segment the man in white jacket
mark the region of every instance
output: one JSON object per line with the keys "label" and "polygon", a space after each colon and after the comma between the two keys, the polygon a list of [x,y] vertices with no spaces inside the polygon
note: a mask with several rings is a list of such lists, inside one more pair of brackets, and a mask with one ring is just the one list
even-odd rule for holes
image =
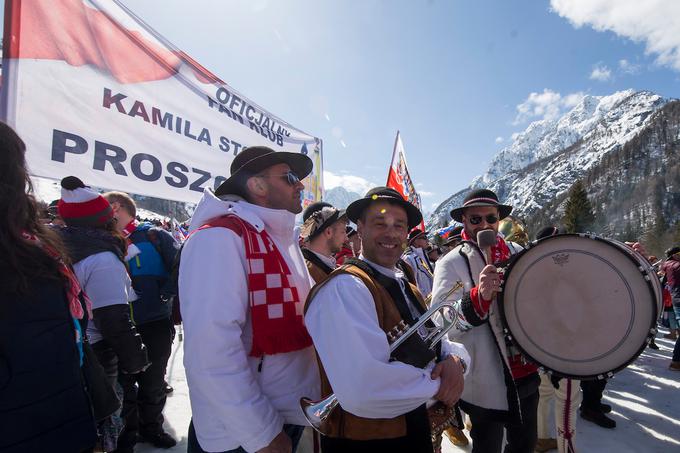
{"label": "man in white jacket", "polygon": [[231,166],[231,176],[216,191],[206,190],[192,218],[191,233],[181,253],[179,280],[180,307],[184,325],[184,362],[190,394],[193,420],[189,430],[188,453],[217,452],[294,452],[305,422],[298,400],[304,396],[318,397],[320,382],[313,348],[302,318],[304,302],[312,284],[300,250],[295,229],[295,214],[301,212],[301,192],[305,186],[299,181],[310,173],[313,162],[303,154],[277,152],[265,147],[249,147],[237,155]]}

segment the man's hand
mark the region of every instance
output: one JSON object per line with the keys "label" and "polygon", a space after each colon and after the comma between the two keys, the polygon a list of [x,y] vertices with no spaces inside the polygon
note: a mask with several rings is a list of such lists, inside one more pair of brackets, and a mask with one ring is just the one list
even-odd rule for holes
{"label": "man's hand", "polygon": [[264,448],[257,451],[257,453],[292,453],[292,444],[291,440],[285,432],[281,431],[271,442],[268,446]]}
{"label": "man's hand", "polygon": [[641,243],[637,242],[625,242],[625,244],[641,255],[647,259],[649,259],[648,256],[646,249]]}
{"label": "man's hand", "polygon": [[500,290],[501,277],[494,265],[486,265],[479,274],[478,295],[486,301],[491,301],[496,293]]}
{"label": "man's hand", "polygon": [[431,374],[431,379],[441,378],[439,390],[433,397],[451,407],[459,400],[464,388],[463,368],[459,358],[454,356],[450,356],[438,363],[433,370]]}

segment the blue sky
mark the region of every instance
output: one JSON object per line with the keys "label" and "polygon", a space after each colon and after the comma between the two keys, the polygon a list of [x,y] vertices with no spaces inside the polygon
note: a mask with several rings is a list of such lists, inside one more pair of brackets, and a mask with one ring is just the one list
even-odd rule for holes
{"label": "blue sky", "polygon": [[[652,90],[666,97],[680,97],[680,27],[678,7],[665,0],[553,0],[484,0],[468,1],[412,0],[381,1],[373,0],[323,1],[303,0],[191,0],[121,0],[160,33],[243,94],[295,126],[323,139],[327,187],[340,184],[361,193],[368,183],[384,184],[396,131],[401,130],[411,175],[422,194],[426,212],[484,171],[492,156],[510,142],[511,134],[525,129],[529,122],[566,109],[575,94],[603,95],[627,88]],[[524,106],[525,114],[518,115],[518,106]]]}

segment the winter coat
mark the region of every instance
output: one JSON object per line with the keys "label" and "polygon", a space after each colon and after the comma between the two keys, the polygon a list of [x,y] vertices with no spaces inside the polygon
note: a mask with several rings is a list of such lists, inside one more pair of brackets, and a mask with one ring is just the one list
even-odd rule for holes
{"label": "winter coat", "polygon": [[179,282],[180,309],[184,325],[184,362],[189,390],[194,425],[199,442],[205,451],[226,451],[242,446],[246,451],[256,451],[268,445],[281,430],[284,423],[303,425],[307,424],[298,405],[301,397],[319,398],[320,382],[313,346],[296,351],[258,357],[249,356],[253,336],[248,296],[247,267],[243,239],[230,229],[218,227],[195,231],[211,219],[231,213],[243,219],[260,232],[265,228],[288,265],[301,302],[300,310],[312,284],[297,239],[294,215],[284,210],[274,210],[254,205],[241,200],[224,201],[215,197],[211,190],[206,190],[194,213],[191,224],[192,233],[183,246],[180,263]]}
{"label": "winter coat", "polygon": [[662,270],[665,274],[666,280],[672,295],[674,305],[680,305],[680,261],[673,259],[669,259],[662,265]]}
{"label": "winter coat", "polygon": [[132,291],[128,274],[122,257],[124,252],[118,246],[118,240],[107,231],[91,228],[79,228],[67,227],[59,230],[64,240],[72,260],[74,272],[83,290],[92,302],[93,318],[89,324],[87,334],[92,345],[105,339],[117,355],[120,368],[123,372],[133,374],[141,371],[149,365],[146,349],[131,321],[128,300]]}
{"label": "winter coat", "polygon": [[[459,323],[449,332],[449,339],[463,344],[469,353],[473,364],[465,381],[465,386],[461,399],[461,407],[468,412],[478,409],[483,409],[492,413],[498,418],[517,417],[518,395],[511,375],[509,354],[504,337],[500,316],[495,302],[491,304],[487,318],[480,319],[473,306],[470,294],[471,289],[477,285],[479,274],[485,265],[483,255],[475,243],[465,241],[439,260],[435,269],[432,296],[432,304],[438,303],[443,300],[455,302]],[[445,297],[458,282],[463,283],[463,288],[457,290]]]}
{"label": "winter coat", "polygon": [[0,286],[0,451],[5,453],[34,452],[80,452],[93,447],[96,441],[96,428],[80,366],[80,358],[76,343],[74,321],[69,311],[63,285],[57,281],[45,280],[34,280],[30,295],[18,296],[6,293]]}
{"label": "winter coat", "polygon": [[128,238],[140,252],[127,261],[132,281],[132,286],[138,298],[130,303],[133,322],[137,325],[171,317],[172,305],[170,300],[173,295],[174,290],[169,283],[169,274],[179,247],[177,243],[170,233],[161,228],[155,227],[148,223],[141,223]]}

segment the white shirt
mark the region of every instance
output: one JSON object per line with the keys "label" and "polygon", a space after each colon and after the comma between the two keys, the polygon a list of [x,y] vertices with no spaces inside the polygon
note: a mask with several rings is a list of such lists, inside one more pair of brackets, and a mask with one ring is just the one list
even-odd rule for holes
{"label": "white shirt", "polygon": [[[113,252],[103,251],[89,256],[73,265],[74,272],[83,290],[88,296],[92,303],[92,310],[118,304],[127,305],[129,300],[137,297],[131,286],[131,281],[124,264]],[[89,342],[95,344],[103,339],[93,320],[88,323],[87,331]]]}
{"label": "white shirt", "polygon": [[334,257],[329,257],[321,254],[313,250],[309,249],[308,250],[316,255],[321,261],[332,269],[334,269],[338,266]]}
{"label": "white shirt", "polygon": [[[249,356],[252,344],[251,312],[249,308],[245,253],[242,238],[227,228],[211,228],[196,232],[186,240],[181,258],[179,281],[180,307],[184,325],[184,359],[194,424],[199,443],[207,451],[222,451],[235,449],[239,446],[250,452],[265,448],[281,430],[284,423],[304,425],[306,421],[299,405],[300,397],[319,398],[320,386],[317,362],[312,346],[294,352],[266,355],[262,358]],[[265,228],[289,266],[300,299],[297,308],[301,314],[312,282],[299,247],[294,229],[295,216],[287,211],[268,209],[242,201],[222,201],[207,189],[192,218],[191,231],[195,230],[212,218],[232,212],[247,221],[259,231]]]}
{"label": "white shirt", "polygon": [[[431,399],[439,389],[440,379],[430,379],[433,363],[423,370],[398,361],[390,362],[390,347],[385,332],[380,328],[372,295],[360,279],[350,275],[339,275],[326,282],[316,294],[306,313],[305,321],[331,385],[341,405],[345,410],[358,416],[369,418],[391,418],[407,413]],[[442,345],[442,353],[459,355],[469,364],[469,356],[461,345],[445,340]],[[374,268],[392,278],[397,278],[400,272],[371,264]]]}

